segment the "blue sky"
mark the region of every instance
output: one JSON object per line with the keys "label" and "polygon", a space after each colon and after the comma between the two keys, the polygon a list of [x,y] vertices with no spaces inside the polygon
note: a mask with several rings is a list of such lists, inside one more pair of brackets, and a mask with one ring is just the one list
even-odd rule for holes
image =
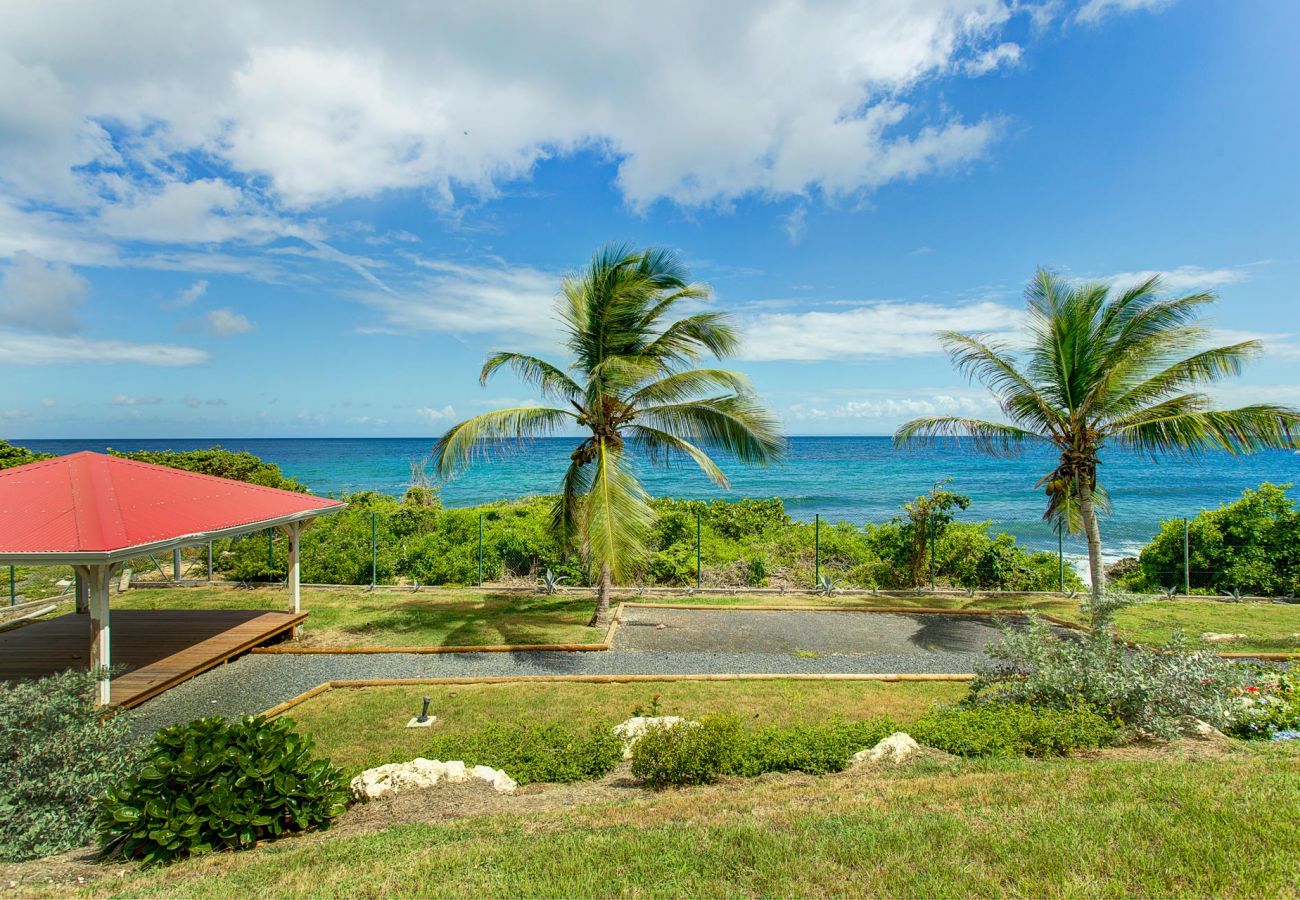
{"label": "blue sky", "polygon": [[984,393],[955,375],[932,337],[937,327],[1015,333],[1022,286],[1038,265],[1119,283],[1159,270],[1172,290],[1211,288],[1221,293],[1214,324],[1224,338],[1260,337],[1267,350],[1245,377],[1220,391],[1223,402],[1300,402],[1300,307],[1295,296],[1300,227],[1299,5],[1292,2],[881,0],[861,3],[663,4],[634,16],[629,5],[476,4],[369,16],[352,4],[113,4],[13,4],[0,40],[0,274],[0,437],[434,436],[461,417],[531,397],[506,376],[480,389],[476,371],[490,349],[554,352],[550,305],[560,278],[608,240],[674,247],[745,330],[740,367],[795,433],[886,433],[917,413],[995,413]]}

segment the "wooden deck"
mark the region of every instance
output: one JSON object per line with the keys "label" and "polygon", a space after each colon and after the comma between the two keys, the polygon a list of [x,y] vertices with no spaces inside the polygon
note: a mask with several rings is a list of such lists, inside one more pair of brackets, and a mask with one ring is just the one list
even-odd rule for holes
{"label": "wooden deck", "polygon": [[[123,707],[135,706],[181,682],[287,632],[305,619],[306,613],[271,612],[259,610],[154,610],[112,609],[110,619],[112,664],[127,669],[111,682],[111,703]],[[73,613],[0,632],[0,681],[36,677],[89,666],[90,616]]]}

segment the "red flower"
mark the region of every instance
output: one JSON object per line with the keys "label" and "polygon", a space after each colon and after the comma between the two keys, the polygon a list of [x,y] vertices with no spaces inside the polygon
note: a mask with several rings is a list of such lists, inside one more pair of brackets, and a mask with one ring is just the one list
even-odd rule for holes
{"label": "red flower", "polygon": [[1259,687],[1252,685],[1246,687],[1246,691],[1251,693],[1255,693],[1259,692]]}

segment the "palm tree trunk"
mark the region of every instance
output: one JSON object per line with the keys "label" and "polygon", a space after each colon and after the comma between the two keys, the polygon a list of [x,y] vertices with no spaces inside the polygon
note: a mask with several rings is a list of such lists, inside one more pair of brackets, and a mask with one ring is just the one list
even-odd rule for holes
{"label": "palm tree trunk", "polygon": [[1080,511],[1083,521],[1088,547],[1091,590],[1094,599],[1100,599],[1105,589],[1105,576],[1102,560],[1102,550],[1100,530],[1090,486],[1085,478],[1078,480],[1078,495]]}
{"label": "palm tree trunk", "polygon": [[588,624],[589,627],[603,627],[607,625],[609,620],[610,596],[612,585],[612,575],[608,563],[602,563],[597,583],[596,606],[595,612]]}

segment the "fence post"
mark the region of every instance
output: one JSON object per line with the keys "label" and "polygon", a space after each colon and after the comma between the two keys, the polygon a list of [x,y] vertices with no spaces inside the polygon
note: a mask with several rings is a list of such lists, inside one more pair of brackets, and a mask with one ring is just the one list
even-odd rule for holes
{"label": "fence post", "polygon": [[702,579],[702,567],[701,562],[702,558],[701,545],[702,513],[697,509],[697,567],[696,588],[700,590]]}
{"label": "fence post", "polygon": [[479,520],[478,545],[478,585],[481,587],[483,583],[483,558],[484,536],[484,524],[483,513],[480,511]]}
{"label": "fence post", "polygon": [[10,605],[12,606],[16,604],[16,590],[15,567],[14,565],[9,565],[9,585]]}
{"label": "fence post", "polygon": [[934,547],[934,543],[935,531],[933,514],[928,514],[927,519],[928,528],[929,560],[930,589],[933,593],[936,589]]}
{"label": "fence post", "polygon": [[213,575],[213,542],[209,541],[207,545],[207,581],[212,581]]}
{"label": "fence post", "polygon": [[376,511],[372,509],[372,582],[371,587],[374,588],[377,584],[377,515]]}
{"label": "fence post", "polygon": [[268,538],[268,574],[273,576],[274,572],[274,559],[273,548],[274,530],[269,527],[267,532]]}
{"label": "fence post", "polygon": [[820,513],[815,514],[815,587],[820,586],[821,581],[820,570]]}
{"label": "fence post", "polygon": [[1184,592],[1186,596],[1190,597],[1190,557],[1189,524],[1187,518],[1184,517],[1184,586]]}

